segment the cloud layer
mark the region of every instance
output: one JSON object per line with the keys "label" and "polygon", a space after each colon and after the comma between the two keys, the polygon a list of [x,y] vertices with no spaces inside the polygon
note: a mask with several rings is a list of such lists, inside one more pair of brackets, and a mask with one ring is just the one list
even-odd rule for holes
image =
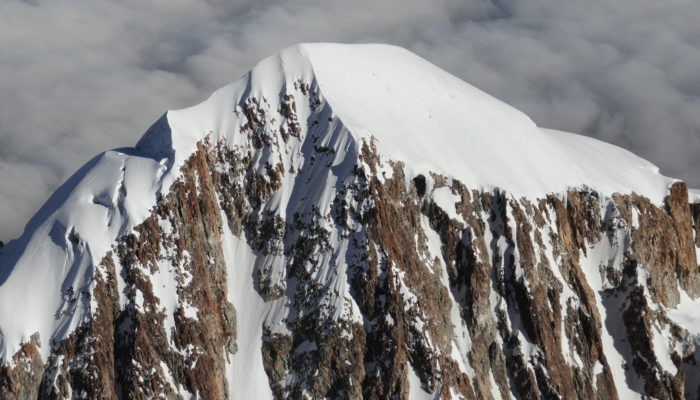
{"label": "cloud layer", "polygon": [[260,59],[296,42],[383,42],[404,46],[478,87],[523,110],[541,126],[587,134],[624,147],[657,164],[666,175],[682,178],[697,188],[700,184],[700,3],[689,0],[527,0],[433,0],[346,1],[342,0],[257,1],[193,0],[101,0],[27,1],[7,0],[0,3],[0,239],[17,237],[30,216],[70,174],[94,155],[106,149],[133,145],[146,128],[166,110],[192,105],[207,97],[212,91],[238,78]]}

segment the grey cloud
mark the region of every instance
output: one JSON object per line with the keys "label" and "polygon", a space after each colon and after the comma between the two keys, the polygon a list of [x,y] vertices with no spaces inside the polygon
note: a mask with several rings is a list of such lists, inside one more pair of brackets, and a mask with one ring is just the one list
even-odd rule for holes
{"label": "grey cloud", "polygon": [[108,148],[131,146],[163,111],[195,104],[248,70],[256,61],[289,45],[302,41],[383,42],[404,46],[462,78],[526,112],[541,126],[582,133],[620,145],[659,165],[663,173],[685,180],[700,188],[700,74],[700,2],[669,0],[576,0],[561,2],[553,0],[385,1],[281,1],[109,0],[19,1],[0,1],[0,240],[18,236],[24,224],[59,184],[93,155]]}

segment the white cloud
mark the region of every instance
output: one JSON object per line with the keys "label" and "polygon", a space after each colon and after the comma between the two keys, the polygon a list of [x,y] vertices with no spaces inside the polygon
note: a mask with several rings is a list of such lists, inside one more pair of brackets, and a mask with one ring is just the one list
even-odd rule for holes
{"label": "white cloud", "polygon": [[405,46],[456,75],[527,112],[539,125],[591,135],[627,148],[659,165],[665,174],[682,178],[700,188],[700,27],[700,3],[692,1],[628,0],[558,0],[409,1],[283,1],[107,0],[22,1],[6,0],[0,4],[0,240],[17,236],[28,219],[62,181],[94,155],[108,148],[131,146],[166,109],[192,105],[207,97],[210,92],[236,79],[260,59],[291,44],[304,41],[383,42]]}

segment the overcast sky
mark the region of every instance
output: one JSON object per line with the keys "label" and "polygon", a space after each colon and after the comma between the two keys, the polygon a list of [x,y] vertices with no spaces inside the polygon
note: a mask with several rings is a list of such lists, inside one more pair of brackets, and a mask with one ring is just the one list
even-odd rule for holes
{"label": "overcast sky", "polygon": [[18,237],[29,217],[70,174],[97,153],[111,148],[131,146],[164,111],[196,104],[216,89],[237,79],[260,59],[296,42],[378,42],[402,45],[474,85],[528,113],[538,125],[590,135],[627,148],[658,165],[665,175],[681,178],[700,188],[700,2],[693,0],[495,0],[491,1],[413,0],[374,1],[364,0],[239,1],[211,0],[34,0],[30,1],[4,0],[0,2],[0,241]]}

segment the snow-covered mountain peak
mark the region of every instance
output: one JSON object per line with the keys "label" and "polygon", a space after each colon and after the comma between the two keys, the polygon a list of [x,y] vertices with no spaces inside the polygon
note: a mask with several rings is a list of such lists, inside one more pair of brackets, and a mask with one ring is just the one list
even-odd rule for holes
{"label": "snow-covered mountain peak", "polygon": [[134,147],[100,153],[72,176],[28,223],[23,236],[0,249],[0,398],[302,398],[638,398],[643,393],[655,398],[683,398],[682,392],[697,393],[697,318],[689,312],[699,305],[700,204],[690,204],[686,185],[660,175],[656,167],[622,149],[583,136],[539,128],[521,112],[475,88],[402,48],[380,45],[301,44],[266,58],[240,79],[194,107],[166,112]]}
{"label": "snow-covered mountain peak", "polygon": [[[209,133],[219,138],[231,136],[233,130],[228,117],[240,99],[252,97],[263,98],[272,109],[280,108],[278,93],[291,93],[296,85],[307,84],[356,140],[375,138],[381,153],[403,162],[416,174],[431,170],[454,176],[472,187],[488,189],[499,188],[515,196],[535,197],[576,187],[589,187],[608,194],[615,192],[643,194],[659,204],[666,195],[673,180],[660,175],[656,166],[621,148],[583,136],[540,128],[522,112],[470,85],[405,49],[389,45],[369,44],[356,45],[316,43],[295,45],[263,60],[240,80],[219,90],[203,103],[191,108],[169,112],[167,116],[177,153],[187,156],[193,151],[195,143]],[[144,147],[149,140],[147,134],[137,147]]]}
{"label": "snow-covered mountain peak", "polygon": [[[604,194],[637,192],[660,204],[672,180],[658,174],[657,168],[625,150],[584,136],[538,128],[525,114],[444,71],[405,49],[387,45],[299,44],[264,59],[238,81],[220,89],[195,107],[168,112],[147,131],[135,148],[109,151],[90,161],[57,191],[28,224],[22,237],[8,244],[0,254],[0,359],[4,348],[15,349],[37,330],[45,337],[60,337],[78,325],[80,318],[56,319],[56,315],[80,316],[79,312],[61,310],[66,306],[61,293],[70,287],[79,287],[117,239],[147,218],[159,195],[165,194],[180,175],[180,169],[205,138],[234,147],[250,147],[255,129],[278,132],[287,131],[300,139],[276,147],[292,156],[279,158],[285,171],[304,160],[293,155],[305,153],[303,139],[311,131],[316,142],[333,150],[337,160],[354,159],[364,140],[376,140],[378,152],[387,158],[403,162],[409,178],[432,171],[454,177],[472,189],[502,189],[514,197],[538,198],[550,193],[561,193],[572,187],[589,187]],[[14,323],[17,310],[14,298],[31,286],[38,294],[25,302],[30,320]],[[283,208],[293,194],[285,192],[271,207]],[[263,153],[257,155],[258,168],[265,169]],[[292,181],[283,183],[286,188],[295,185]]]}

